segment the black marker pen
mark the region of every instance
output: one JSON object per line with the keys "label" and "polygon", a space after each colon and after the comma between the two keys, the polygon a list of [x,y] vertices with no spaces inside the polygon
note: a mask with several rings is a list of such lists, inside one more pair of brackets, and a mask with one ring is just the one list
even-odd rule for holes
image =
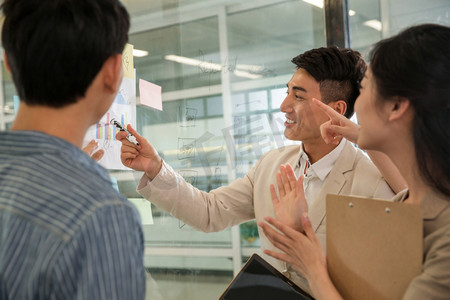
{"label": "black marker pen", "polygon": [[132,143],[133,143],[139,146],[139,144],[134,136],[115,119],[113,117],[110,122],[113,126],[117,127],[120,131],[124,131],[128,133],[126,139]]}

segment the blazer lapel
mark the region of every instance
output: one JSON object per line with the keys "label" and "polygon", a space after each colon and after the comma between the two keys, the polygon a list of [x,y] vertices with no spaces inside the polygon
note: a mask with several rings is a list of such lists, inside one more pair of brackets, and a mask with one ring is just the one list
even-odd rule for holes
{"label": "blazer lapel", "polygon": [[352,170],[354,166],[354,161],[355,161],[357,152],[353,145],[349,142],[347,142],[344,148],[336,161],[334,166],[326,178],[320,191],[315,200],[309,209],[309,215],[313,229],[316,231],[326,215],[326,194],[339,194],[347,180],[344,175],[347,172]]}

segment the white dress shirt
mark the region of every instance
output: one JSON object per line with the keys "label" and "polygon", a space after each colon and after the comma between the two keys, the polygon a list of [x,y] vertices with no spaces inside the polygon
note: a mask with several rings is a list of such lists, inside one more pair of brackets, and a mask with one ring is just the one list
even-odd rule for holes
{"label": "white dress shirt", "polygon": [[322,187],[323,183],[328,175],[332,169],[336,161],[345,145],[347,141],[343,138],[339,145],[329,153],[313,164],[310,164],[308,155],[304,152],[303,145],[302,146],[299,155],[298,163],[295,169],[295,173],[297,177],[304,175],[305,177],[303,185],[305,193],[305,197],[309,208],[313,202],[316,198]]}

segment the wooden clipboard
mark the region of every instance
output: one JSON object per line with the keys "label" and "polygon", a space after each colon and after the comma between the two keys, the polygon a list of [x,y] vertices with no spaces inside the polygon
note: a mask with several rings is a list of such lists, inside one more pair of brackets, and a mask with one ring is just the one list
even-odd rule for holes
{"label": "wooden clipboard", "polygon": [[423,224],[420,206],[416,205],[357,197],[332,195],[328,195],[326,200],[327,224],[327,263],[330,276],[336,287],[344,299],[401,299],[405,291],[412,279],[421,273],[423,249]]}

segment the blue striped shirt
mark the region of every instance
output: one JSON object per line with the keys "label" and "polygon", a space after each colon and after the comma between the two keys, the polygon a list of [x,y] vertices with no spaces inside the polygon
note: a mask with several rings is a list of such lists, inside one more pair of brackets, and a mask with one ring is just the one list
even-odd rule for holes
{"label": "blue striped shirt", "polygon": [[76,147],[64,140],[35,131],[0,131],[0,299],[145,299],[145,270],[143,264],[144,241],[140,219],[136,210],[130,202],[113,189],[107,171]]}

